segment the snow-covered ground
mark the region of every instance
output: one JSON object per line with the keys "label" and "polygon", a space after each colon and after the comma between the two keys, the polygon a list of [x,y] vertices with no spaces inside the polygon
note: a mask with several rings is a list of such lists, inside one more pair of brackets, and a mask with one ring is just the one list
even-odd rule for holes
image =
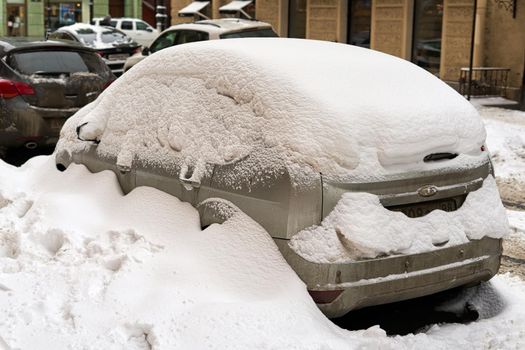
{"label": "snow-covered ground", "polygon": [[[337,349],[436,349],[525,348],[525,282],[510,274],[499,275],[468,298],[481,309],[482,320],[466,325],[450,324],[433,326],[424,332],[414,335],[389,337],[378,327],[353,332],[339,329],[323,316],[309,297],[304,285],[286,263],[265,230],[240,212],[227,222],[201,230],[196,210],[189,205],[152,188],[139,188],[124,197],[113,174],[109,172],[91,174],[82,166],[72,165],[63,173],[56,171],[52,157],[37,157],[21,168],[15,168],[0,161],[0,316],[0,349]],[[489,149],[494,153],[497,179],[522,179],[524,129],[519,112],[482,111],[487,123]],[[524,243],[525,215],[519,211],[508,211],[517,246]]]}

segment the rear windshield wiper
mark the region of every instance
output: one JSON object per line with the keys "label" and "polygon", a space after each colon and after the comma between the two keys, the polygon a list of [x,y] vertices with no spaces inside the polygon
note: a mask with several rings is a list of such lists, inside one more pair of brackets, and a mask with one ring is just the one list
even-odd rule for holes
{"label": "rear windshield wiper", "polygon": [[70,76],[70,72],[51,71],[35,71],[37,72],[33,72],[32,75],[47,76],[60,76],[64,75],[69,77]]}

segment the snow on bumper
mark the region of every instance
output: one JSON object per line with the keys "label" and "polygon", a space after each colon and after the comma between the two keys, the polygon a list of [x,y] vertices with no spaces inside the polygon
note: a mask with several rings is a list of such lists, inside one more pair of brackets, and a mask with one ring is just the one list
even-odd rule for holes
{"label": "snow on bumper", "polygon": [[414,254],[432,251],[445,247],[452,247],[485,237],[501,238],[509,234],[509,226],[505,210],[501,202],[495,180],[490,174],[484,181],[481,188],[469,193],[461,208],[453,212],[445,212],[441,210],[435,210],[425,216],[417,218],[410,218],[401,213],[388,210],[382,206],[378,197],[372,194],[346,192],[334,209],[323,221],[321,225],[303,230],[291,239],[290,246],[295,252],[308,261],[318,263],[340,263],[356,261],[360,259],[401,254]]}

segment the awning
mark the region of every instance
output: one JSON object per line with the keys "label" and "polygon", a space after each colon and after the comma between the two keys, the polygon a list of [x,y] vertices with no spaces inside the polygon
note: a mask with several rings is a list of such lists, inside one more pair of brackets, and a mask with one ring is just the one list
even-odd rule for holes
{"label": "awning", "polygon": [[233,13],[231,12],[241,13],[246,17],[251,19],[251,16],[247,14],[244,10],[244,8],[253,3],[253,0],[235,0],[219,8],[219,12],[224,13]]}
{"label": "awning", "polygon": [[192,16],[197,15],[205,19],[209,19],[210,18],[200,12],[204,9],[204,8],[210,4],[210,1],[194,1],[179,11],[178,14],[181,17]]}

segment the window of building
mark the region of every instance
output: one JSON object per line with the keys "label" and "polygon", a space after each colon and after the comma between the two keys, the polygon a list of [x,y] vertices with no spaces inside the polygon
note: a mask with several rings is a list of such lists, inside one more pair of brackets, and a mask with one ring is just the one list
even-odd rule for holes
{"label": "window of building", "polygon": [[238,18],[255,19],[255,0],[235,0],[225,5],[220,7],[219,10],[221,17],[228,18]]}
{"label": "window of building", "polygon": [[288,33],[288,37],[293,38],[306,38],[306,4],[307,0],[290,0],[289,3]]}
{"label": "window of building", "polygon": [[414,16],[412,59],[414,63],[426,69],[435,75],[439,75],[440,66],[441,48],[442,25],[443,19],[443,0],[427,0],[425,1],[415,1]]}
{"label": "window of building", "polygon": [[354,0],[349,3],[347,29],[348,30],[347,37],[348,44],[369,48],[370,46],[371,20],[371,0]]}
{"label": "window of building", "polygon": [[82,22],[82,6],[81,2],[72,2],[61,0],[48,0],[48,5],[45,11],[45,19],[46,27],[49,31],[53,31],[63,26],[71,25],[78,22]]}

